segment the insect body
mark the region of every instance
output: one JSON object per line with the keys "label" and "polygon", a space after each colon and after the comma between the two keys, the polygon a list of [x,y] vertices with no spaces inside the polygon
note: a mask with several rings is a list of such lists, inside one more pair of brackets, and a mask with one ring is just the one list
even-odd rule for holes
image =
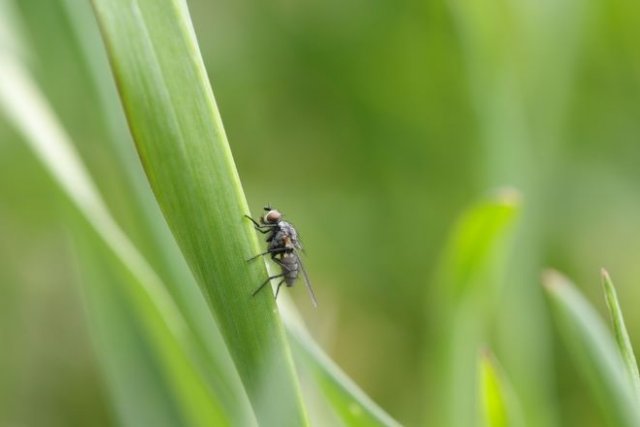
{"label": "insect body", "polygon": [[309,279],[299,256],[299,251],[303,249],[294,226],[283,220],[280,212],[268,206],[264,208],[267,213],[260,217],[260,222],[255,221],[253,218],[245,215],[248,219],[252,221],[256,229],[263,234],[268,234],[266,241],[268,243],[267,251],[252,257],[249,261],[265,255],[270,255],[272,260],[281,267],[281,273],[270,277],[256,289],[253,293],[254,296],[267,284],[273,279],[277,278],[281,278],[276,290],[276,299],[281,285],[285,282],[287,287],[292,287],[301,271],[314,306],[317,306],[317,301],[315,296]]}

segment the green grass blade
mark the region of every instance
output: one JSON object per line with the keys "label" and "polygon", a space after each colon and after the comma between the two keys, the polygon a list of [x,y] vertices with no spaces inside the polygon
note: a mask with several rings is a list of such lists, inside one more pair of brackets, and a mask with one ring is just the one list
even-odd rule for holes
{"label": "green grass blade", "polygon": [[504,297],[510,302],[497,310],[502,322],[495,339],[508,343],[519,340],[524,335],[528,336],[519,345],[502,345],[502,361],[509,369],[514,385],[522,399],[524,413],[531,426],[559,426],[557,400],[553,387],[549,322],[544,315],[544,297],[540,289],[536,287],[548,232],[545,228],[557,219],[555,210],[549,206],[550,196],[557,184],[555,172],[564,169],[562,148],[566,140],[563,131],[571,110],[575,77],[572,73],[579,67],[584,32],[587,28],[590,3],[578,1],[560,2],[501,0],[488,2],[481,0],[446,0],[460,45],[464,67],[469,79],[469,104],[473,106],[478,128],[474,135],[482,148],[474,162],[480,173],[475,182],[480,188],[508,184],[518,187],[527,198],[527,213],[523,215],[507,278],[511,284]]}
{"label": "green grass blade", "polygon": [[64,0],[62,4],[89,72],[92,76],[97,99],[95,113],[104,117],[109,130],[104,146],[105,150],[112,150],[113,156],[105,155],[102,161],[110,164],[113,169],[121,172],[126,178],[127,188],[119,188],[119,194],[127,202],[118,206],[120,217],[129,220],[121,224],[130,238],[163,280],[180,311],[197,338],[203,355],[202,362],[208,382],[217,389],[224,390],[225,406],[239,409],[243,413],[251,413],[243,387],[218,327],[204,298],[170,231],[151,191],[130,135],[111,72],[92,4],[70,0]]}
{"label": "green grass blade", "polygon": [[429,361],[432,370],[429,382],[433,388],[428,392],[435,402],[426,417],[437,425],[460,426],[472,425],[476,412],[476,354],[481,344],[487,341],[487,329],[490,323],[492,309],[505,271],[509,244],[515,228],[514,224],[519,215],[521,203],[519,193],[509,189],[482,201],[464,213],[453,230],[442,262],[437,292],[431,297],[442,301],[430,318],[431,323],[438,325],[437,336],[437,348],[425,356],[429,359],[434,358],[439,362],[435,364]]}
{"label": "green grass blade", "polygon": [[302,321],[291,304],[281,300],[279,304],[294,354],[311,372],[316,382],[335,413],[347,426],[380,426],[395,427],[400,425],[362,391],[323,351],[312,339],[304,327]]}
{"label": "green grass blade", "polygon": [[266,277],[266,269],[260,261],[249,265],[245,260],[259,251],[255,232],[243,216],[248,210],[219,115],[199,52],[185,2],[178,0],[93,0],[121,97],[137,148],[153,190],[181,249],[210,304],[260,422],[270,425],[306,425],[307,420],[284,331],[276,310],[273,298],[266,290],[252,299],[251,293]]}
{"label": "green grass blade", "polygon": [[616,341],[623,358],[629,379],[633,385],[638,403],[640,406],[640,377],[636,359],[626,327],[615,288],[607,271],[602,268],[602,282],[605,298],[610,315]]}
{"label": "green grass blade", "polygon": [[479,391],[480,389],[480,399],[485,426],[490,427],[509,427],[507,406],[504,394],[503,386],[497,372],[490,355],[486,354],[482,354],[480,358],[479,368],[480,376]]}
{"label": "green grass blade", "polygon": [[[463,297],[472,293],[479,287],[485,287],[495,267],[504,250],[505,239],[512,229],[512,225],[520,210],[520,194],[514,190],[508,188],[469,209],[458,222],[456,228],[449,241],[442,267],[442,283],[448,288],[447,292],[452,294],[456,297]],[[490,287],[482,291],[491,291]]]}
{"label": "green grass blade", "polygon": [[[139,304],[132,304],[131,291],[141,287],[135,283],[136,278],[88,231],[75,227],[78,237],[79,256],[88,318],[91,322],[92,334],[115,405],[122,424],[130,426],[150,425],[157,426],[192,425],[227,425],[232,423],[218,407],[221,402],[208,392],[190,363],[186,362],[180,347],[176,345],[152,304],[140,302],[151,309],[143,313]],[[167,375],[166,366],[171,366],[176,375]],[[204,415],[209,410],[211,414]]]}
{"label": "green grass blade", "polygon": [[479,361],[479,400],[481,408],[481,416],[486,427],[513,427],[523,425],[515,400],[515,396],[513,391],[507,381],[503,372],[491,352],[487,350],[480,353]]}
{"label": "green grass blade", "polygon": [[0,52],[0,108],[23,135],[32,150],[48,170],[94,234],[94,240],[102,243],[110,255],[127,271],[129,286],[124,287],[126,297],[139,316],[151,343],[161,362],[163,371],[171,385],[166,394],[173,396],[175,404],[188,422],[198,426],[235,421],[247,421],[247,416],[236,407],[222,407],[229,390],[213,390],[203,380],[206,376],[199,372],[194,361],[198,356],[196,342],[179,311],[159,278],[111,217],[65,133],[20,64],[5,52]]}
{"label": "green grass blade", "polygon": [[560,328],[568,347],[591,387],[611,425],[616,426],[640,426],[640,413],[632,386],[627,377],[621,356],[611,335],[594,309],[568,279],[555,272],[551,271],[545,274],[543,283],[554,307]]}

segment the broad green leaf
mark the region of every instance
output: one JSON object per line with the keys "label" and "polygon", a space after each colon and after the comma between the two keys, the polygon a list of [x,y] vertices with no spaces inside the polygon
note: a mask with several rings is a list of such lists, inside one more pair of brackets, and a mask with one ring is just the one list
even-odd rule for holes
{"label": "broad green leaf", "polygon": [[640,406],[640,376],[638,370],[637,362],[625,324],[615,288],[607,271],[602,268],[602,283],[606,302],[608,307],[616,341],[623,358],[629,379],[633,385],[638,403]]}
{"label": "broad green leaf", "polygon": [[243,216],[249,212],[195,38],[185,2],[180,0],[94,0],[94,5],[127,118],[148,179],[169,225],[215,316],[259,421],[269,425],[306,425],[307,421],[285,334],[271,295],[264,291],[252,299],[251,293],[268,276],[264,263],[247,264],[246,260],[260,251],[255,233],[250,224]]}
{"label": "broad green leaf", "polygon": [[514,394],[495,358],[490,351],[486,350],[481,352],[479,359],[479,401],[481,409],[481,414],[485,427],[513,427],[522,425],[522,421]]}
{"label": "broad green leaf", "polygon": [[594,309],[568,279],[556,272],[550,271],[545,274],[543,282],[557,315],[557,320],[567,346],[587,380],[611,426],[640,426],[640,410],[631,383],[626,375],[624,363],[613,338]]}

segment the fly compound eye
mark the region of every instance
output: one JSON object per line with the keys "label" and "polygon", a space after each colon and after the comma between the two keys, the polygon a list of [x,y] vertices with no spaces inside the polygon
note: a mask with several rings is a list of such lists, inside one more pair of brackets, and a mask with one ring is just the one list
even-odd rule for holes
{"label": "fly compound eye", "polygon": [[282,216],[280,212],[276,210],[271,210],[264,216],[264,220],[266,223],[270,223],[274,224],[279,222]]}

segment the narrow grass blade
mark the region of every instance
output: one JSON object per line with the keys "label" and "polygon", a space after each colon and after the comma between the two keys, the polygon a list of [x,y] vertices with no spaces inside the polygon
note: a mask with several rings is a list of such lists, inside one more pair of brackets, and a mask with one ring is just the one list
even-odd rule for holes
{"label": "narrow grass blade", "polygon": [[[467,211],[458,222],[449,242],[441,269],[442,273],[441,283],[447,287],[446,291],[460,298],[476,290],[476,286],[486,287],[495,265],[504,251],[504,244],[512,225],[520,210],[520,196],[517,191],[510,189],[505,189],[488,198]],[[482,291],[491,291],[490,287]]]}
{"label": "narrow grass blade", "polygon": [[188,419],[175,400],[174,388],[163,374],[162,362],[158,360],[158,353],[135,314],[137,309],[132,306],[127,294],[126,287],[136,285],[128,282],[127,275],[119,264],[106,261],[112,258],[108,251],[96,249],[95,238],[77,225],[72,225],[76,236],[76,244],[85,300],[91,333],[104,374],[120,424],[126,426],[136,426],[151,425],[159,427],[181,425],[194,421]]}
{"label": "narrow grass blade", "polygon": [[618,300],[617,293],[608,273],[605,269],[601,269],[602,278],[602,282],[605,298],[610,315],[616,341],[623,358],[629,379],[633,385],[639,407],[640,405],[640,376],[638,370],[637,362],[625,324],[621,308]]}
{"label": "narrow grass blade", "polygon": [[496,310],[502,321],[495,339],[509,343],[527,336],[519,345],[503,345],[502,361],[509,369],[514,385],[522,397],[523,409],[529,425],[550,427],[559,426],[557,402],[552,377],[550,328],[544,313],[544,299],[541,290],[536,288],[546,233],[544,227],[556,214],[549,204],[549,194],[556,185],[555,174],[564,167],[560,148],[567,140],[562,133],[571,108],[576,70],[580,63],[581,51],[592,3],[582,1],[458,0],[449,0],[444,3],[449,7],[461,50],[463,67],[469,77],[469,103],[475,111],[478,126],[476,136],[482,148],[475,164],[481,172],[477,181],[480,186],[493,186],[509,183],[518,187],[527,198],[528,209],[522,220],[516,248],[510,261],[512,267],[508,273],[510,288],[504,294],[510,303]]}
{"label": "narrow grass blade", "polygon": [[508,413],[503,388],[490,355],[483,352],[480,358],[479,368],[480,378],[479,388],[480,394],[480,400],[482,411],[482,416],[484,420],[484,425],[488,427],[508,427]]}
{"label": "narrow grass blade", "polygon": [[[119,267],[127,271],[128,285],[123,287],[123,294],[137,316],[162,367],[162,375],[172,384],[165,394],[171,396],[175,405],[188,422],[197,425],[208,425],[227,422],[252,423],[251,414],[247,406],[242,404],[244,395],[238,396],[236,388],[230,386],[227,380],[218,378],[219,383],[205,382],[209,374],[198,370],[198,361],[211,359],[201,353],[201,348],[159,278],[111,217],[88,174],[65,133],[27,73],[11,53],[0,49],[0,109],[24,136],[26,142],[79,213],[79,220],[88,225],[93,234],[93,239],[103,245]],[[105,358],[118,358],[120,349],[116,344],[111,353],[104,354]],[[139,395],[141,406],[145,405],[145,395]]]}
{"label": "narrow grass blade", "polygon": [[487,331],[491,318],[491,311],[505,271],[509,244],[515,228],[514,223],[520,211],[520,196],[515,190],[504,190],[472,207],[464,213],[452,232],[441,266],[437,291],[431,297],[442,301],[435,312],[430,313],[429,321],[438,327],[436,331],[436,348],[425,355],[431,368],[428,395],[433,396],[433,404],[425,415],[433,424],[461,427],[473,424],[476,412],[476,355],[480,344],[487,341]]}
{"label": "narrow grass blade", "polygon": [[203,355],[202,365],[206,367],[205,373],[209,382],[216,387],[224,391],[224,396],[229,398],[225,405],[238,408],[239,412],[251,413],[243,387],[218,327],[202,294],[171,233],[152,193],[136,152],[113,80],[106,52],[91,4],[74,0],[65,0],[60,4],[67,16],[88,71],[93,78],[94,91],[88,90],[88,98],[95,94],[95,113],[100,115],[108,126],[103,147],[106,151],[111,150],[112,155],[105,154],[101,161],[122,174],[129,186],[119,189],[119,194],[126,202],[118,206],[120,218],[129,220],[121,223],[129,238],[142,253],[163,281],[186,321],[198,339]]}
{"label": "narrow grass blade", "polygon": [[523,425],[522,418],[516,403],[514,394],[495,358],[488,349],[481,352],[479,359],[479,401],[481,409],[481,417],[486,427],[514,427]]}
{"label": "narrow grass blade", "polygon": [[311,372],[316,382],[335,413],[347,426],[380,426],[395,427],[400,425],[373,401],[334,363],[312,339],[304,327],[303,322],[296,313],[293,305],[284,298],[279,304],[294,354]]}
{"label": "narrow grass blade", "polygon": [[242,215],[249,213],[220,118],[199,52],[185,2],[181,0],[94,0],[94,6],[135,143],[153,190],[170,227],[213,311],[260,422],[269,425],[306,425],[307,421],[285,334],[271,295],[265,291],[251,299],[252,290],[268,276],[263,263],[247,264],[246,259],[259,252],[256,234]]}
{"label": "narrow grass blade", "polygon": [[613,338],[596,312],[576,288],[564,277],[555,271],[549,271],[544,275],[543,282],[557,315],[557,320],[567,346],[590,385],[604,413],[612,426],[640,426],[640,412],[631,384],[626,375],[624,364]]}

